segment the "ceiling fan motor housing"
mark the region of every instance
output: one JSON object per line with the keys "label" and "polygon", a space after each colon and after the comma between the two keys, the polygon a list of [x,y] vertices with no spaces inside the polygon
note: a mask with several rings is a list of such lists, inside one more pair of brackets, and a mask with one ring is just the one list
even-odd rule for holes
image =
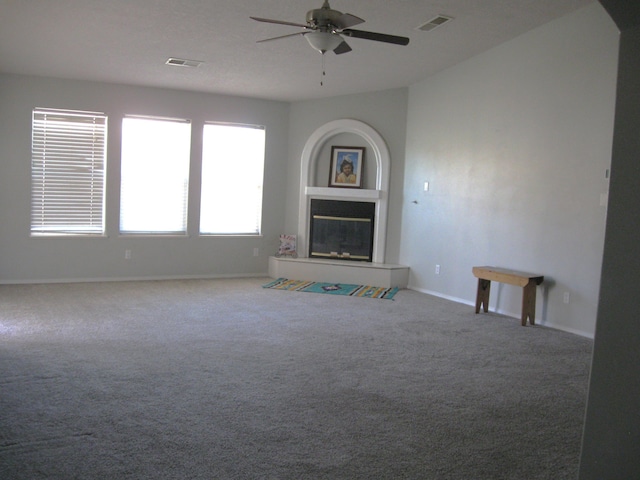
{"label": "ceiling fan motor housing", "polygon": [[321,9],[313,9],[307,12],[306,20],[309,25],[317,26],[321,31],[325,31],[330,27],[334,27],[339,28],[339,20],[343,13],[329,8],[328,2],[326,2]]}

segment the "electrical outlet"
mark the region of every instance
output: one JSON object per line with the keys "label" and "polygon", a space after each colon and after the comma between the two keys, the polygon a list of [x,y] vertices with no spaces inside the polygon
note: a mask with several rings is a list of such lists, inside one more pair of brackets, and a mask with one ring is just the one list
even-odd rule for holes
{"label": "electrical outlet", "polygon": [[570,292],[564,292],[563,299],[564,304],[569,304],[570,302]]}
{"label": "electrical outlet", "polygon": [[259,256],[259,248],[254,248],[253,251],[253,256],[255,257]]}
{"label": "electrical outlet", "polygon": [[440,265],[436,265],[435,268],[435,274],[439,275],[440,273]]}
{"label": "electrical outlet", "polygon": [[130,258],[131,260],[132,253],[130,249],[126,249],[125,252],[125,259],[129,260]]}

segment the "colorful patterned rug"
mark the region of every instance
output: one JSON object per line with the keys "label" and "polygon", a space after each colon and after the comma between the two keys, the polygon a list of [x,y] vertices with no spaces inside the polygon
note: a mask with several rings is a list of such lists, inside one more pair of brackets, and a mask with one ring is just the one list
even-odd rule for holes
{"label": "colorful patterned rug", "polygon": [[292,280],[283,278],[279,278],[262,286],[265,288],[303,292],[308,292],[371,298],[392,299],[399,289],[398,287],[387,288],[381,287],[348,284],[315,282],[311,281]]}

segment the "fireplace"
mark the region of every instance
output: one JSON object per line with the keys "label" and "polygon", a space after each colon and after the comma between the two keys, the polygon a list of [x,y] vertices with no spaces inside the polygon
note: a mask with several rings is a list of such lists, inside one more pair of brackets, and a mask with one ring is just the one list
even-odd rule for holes
{"label": "fireplace", "polygon": [[309,257],[372,262],[375,214],[375,204],[371,202],[363,202],[311,199],[310,212]]}
{"label": "fireplace", "polygon": [[[389,195],[390,154],[385,141],[372,127],[355,119],[338,119],[326,123],[313,132],[305,144],[301,156],[297,233],[298,259],[269,256],[269,276],[273,278],[306,279],[310,281],[376,285],[383,287],[397,286],[404,288],[408,285],[409,267],[385,263],[388,203]],[[325,200],[344,201],[351,206],[356,202],[369,203],[374,212],[371,224],[373,238],[368,244],[372,251],[369,261],[329,261],[332,251],[338,252],[338,248],[328,249],[329,257],[313,255],[317,248],[312,248],[311,231],[313,222],[311,208],[312,200]],[[337,188],[329,187],[319,180],[318,172],[325,170],[327,157],[326,151],[335,143],[333,139],[344,134],[360,136],[368,147],[367,168],[371,178],[365,178],[364,188]],[[345,218],[350,218],[351,211],[347,208],[347,214],[339,212]],[[341,140],[339,144],[348,144]],[[354,141],[354,145],[362,144]]]}

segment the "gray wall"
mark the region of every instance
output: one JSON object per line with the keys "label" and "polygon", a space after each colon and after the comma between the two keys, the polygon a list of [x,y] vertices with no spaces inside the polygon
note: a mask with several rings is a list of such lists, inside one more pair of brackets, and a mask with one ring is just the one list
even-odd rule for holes
{"label": "gray wall", "polygon": [[[600,5],[594,4],[524,35],[410,87],[409,101],[400,263],[411,266],[410,287],[468,303],[475,301],[476,280],[470,272],[473,265],[494,265],[544,274],[547,282],[538,291],[537,316],[541,323],[588,336],[594,335],[606,213],[607,171],[610,167],[614,109],[618,35],[614,24]],[[497,284],[492,287],[491,308],[515,316],[520,316],[521,288]],[[563,303],[565,291],[570,293],[570,304]],[[429,192],[423,192],[424,181],[429,181]],[[440,274],[435,275],[435,265],[441,265]]]}
{"label": "gray wall", "polygon": [[621,29],[615,125],[612,162],[609,212],[607,222],[599,306],[579,479],[584,480],[640,479],[640,459],[638,452],[640,441],[640,332],[637,313],[640,309],[640,281],[637,274],[640,270],[640,191],[640,137],[637,132],[640,122],[640,3],[626,0],[600,0]]}
{"label": "gray wall", "polygon": [[[268,256],[276,250],[278,235],[283,231],[287,158],[289,105],[285,103],[157,89],[17,76],[0,75],[0,282],[54,281],[59,280],[149,278],[245,275],[264,274],[267,270]],[[105,111],[109,116],[106,238],[29,238],[30,199],[30,148],[31,112],[34,107],[45,107]],[[188,237],[159,238],[119,236],[119,160],[121,120],[124,114],[153,115],[191,119],[193,135]],[[205,120],[260,124],[267,127],[264,193],[263,235],[259,237],[198,237],[199,183],[199,159],[202,125]],[[125,249],[132,250],[132,260],[125,260]],[[259,256],[253,257],[254,248],[259,248]]]}

